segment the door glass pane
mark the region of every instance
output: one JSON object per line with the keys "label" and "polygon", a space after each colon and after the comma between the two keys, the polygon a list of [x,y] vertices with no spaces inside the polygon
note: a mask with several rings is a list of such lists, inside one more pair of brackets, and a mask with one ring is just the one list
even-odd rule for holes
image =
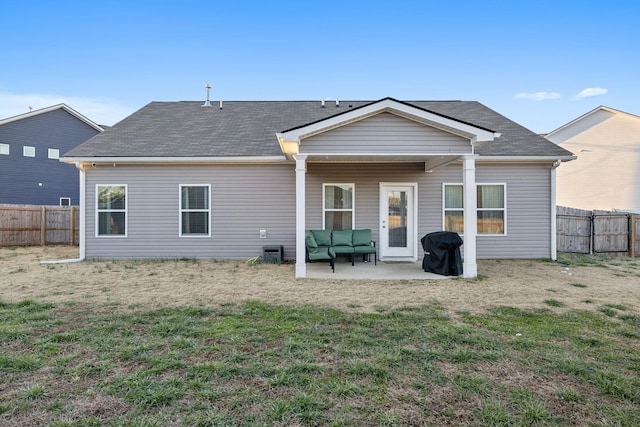
{"label": "door glass pane", "polygon": [[407,214],[408,199],[406,191],[392,190],[387,192],[388,204],[388,247],[407,247],[407,223],[408,219]]}

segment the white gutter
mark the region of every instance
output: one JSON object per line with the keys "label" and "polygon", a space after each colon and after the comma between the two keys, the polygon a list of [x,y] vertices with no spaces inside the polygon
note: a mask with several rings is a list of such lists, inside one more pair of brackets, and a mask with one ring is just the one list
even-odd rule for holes
{"label": "white gutter", "polygon": [[74,164],[79,171],[79,202],[80,212],[79,235],[79,258],[45,261],[39,262],[42,264],[62,264],[80,262],[85,260],[85,235],[84,231],[85,227],[85,185],[86,180],[84,167],[79,161]]}
{"label": "white gutter", "polygon": [[476,161],[533,161],[561,161],[559,162],[569,161],[577,159],[577,156],[573,155],[569,156],[511,156],[487,156],[479,155]]}
{"label": "white gutter", "polygon": [[557,223],[556,188],[556,169],[561,165],[562,161],[558,159],[552,166],[550,170],[550,185],[551,195],[550,199],[551,215],[551,247],[550,256],[553,261],[557,261]]}
{"label": "white gutter", "polygon": [[64,157],[59,160],[66,163],[103,163],[107,164],[120,163],[188,163],[192,164],[197,163],[201,164],[216,163],[270,163],[285,162],[288,160],[283,156],[245,156],[223,157],[116,157],[100,156],[98,157]]}

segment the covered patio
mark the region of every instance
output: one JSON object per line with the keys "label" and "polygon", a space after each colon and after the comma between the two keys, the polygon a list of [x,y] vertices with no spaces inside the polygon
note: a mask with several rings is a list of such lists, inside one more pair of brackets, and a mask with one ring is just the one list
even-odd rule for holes
{"label": "covered patio", "polygon": [[[463,215],[465,239],[464,252],[464,277],[472,278],[477,276],[476,252],[477,218],[475,144],[493,141],[500,133],[388,98],[362,107],[351,109],[331,117],[287,130],[277,134],[281,149],[287,159],[296,161],[296,278],[313,277],[305,262],[305,231],[309,228],[325,228],[319,225],[308,226],[308,210],[316,200],[307,206],[307,171],[309,164],[318,163],[347,164],[422,163],[424,175],[454,163],[460,163],[460,175],[463,191]],[[392,262],[415,262],[419,257],[416,237],[421,234],[418,228],[418,218],[425,213],[418,211],[418,178],[410,176],[409,181],[387,176],[377,183],[380,187],[379,206],[369,205],[368,209],[379,209],[379,224],[369,223],[364,228],[379,228],[378,256],[380,260]],[[392,228],[389,207],[385,202],[392,193],[402,193],[407,207],[404,245],[390,245]],[[425,273],[416,267],[412,278],[424,278]],[[410,270],[394,272],[394,278],[409,274]],[[359,274],[352,271],[343,274]],[[380,269],[378,275],[386,274]],[[332,182],[330,177],[324,182]]]}

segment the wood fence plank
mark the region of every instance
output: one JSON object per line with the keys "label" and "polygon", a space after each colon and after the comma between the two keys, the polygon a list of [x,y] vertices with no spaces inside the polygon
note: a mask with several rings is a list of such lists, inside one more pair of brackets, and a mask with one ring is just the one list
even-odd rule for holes
{"label": "wood fence plank", "polygon": [[20,205],[0,205],[0,246],[14,246],[56,244],[76,244],[79,232],[78,228],[79,224],[77,220],[78,211],[77,207],[39,206]]}
{"label": "wood fence plank", "polygon": [[603,211],[597,210],[591,211],[558,206],[556,215],[557,247],[559,252],[594,253],[625,253],[631,256],[640,256],[640,239],[638,235],[640,228],[640,215],[636,215],[625,212]]}

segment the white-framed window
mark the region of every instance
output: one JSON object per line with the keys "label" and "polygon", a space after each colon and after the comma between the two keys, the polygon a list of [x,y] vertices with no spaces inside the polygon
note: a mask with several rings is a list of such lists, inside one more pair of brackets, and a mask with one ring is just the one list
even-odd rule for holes
{"label": "white-framed window", "polygon": [[181,184],[179,187],[179,203],[180,207],[179,218],[179,236],[183,237],[187,236],[192,237],[210,237],[211,188],[210,184]]}
{"label": "white-framed window", "polygon": [[[484,183],[482,184],[476,184],[477,198],[477,223],[478,235],[506,235],[506,183]],[[454,184],[443,183],[443,229],[446,231],[451,231],[463,234],[464,226],[463,185],[458,183]]]}
{"label": "white-framed window", "polygon": [[48,151],[48,158],[51,159],[59,159],[59,149],[55,149],[49,148]]}
{"label": "white-framed window", "polygon": [[9,144],[0,143],[0,155],[9,155],[10,153],[10,148]]}
{"label": "white-framed window", "polygon": [[127,184],[96,184],[96,236],[127,237]]}
{"label": "white-framed window", "polygon": [[71,204],[71,198],[69,197],[60,197],[59,202],[60,200],[60,206],[70,206]]}
{"label": "white-framed window", "polygon": [[35,147],[31,146],[23,146],[23,156],[26,157],[35,157],[36,153],[36,151]]}
{"label": "white-framed window", "polygon": [[327,183],[323,185],[323,219],[324,229],[337,230],[354,229],[354,216],[355,185],[352,183]]}

